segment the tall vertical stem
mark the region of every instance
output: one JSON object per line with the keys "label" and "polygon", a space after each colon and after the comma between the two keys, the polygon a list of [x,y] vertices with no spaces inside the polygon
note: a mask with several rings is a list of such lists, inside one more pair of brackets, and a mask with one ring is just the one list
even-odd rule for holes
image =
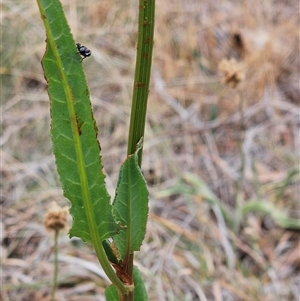
{"label": "tall vertical stem", "polygon": [[[154,31],[155,5],[155,0],[139,0],[138,34],[137,52],[136,61],[135,75],[133,89],[133,93],[131,115],[129,133],[127,154],[130,155],[135,152],[137,144],[144,135],[146,119],[147,103],[149,90],[150,76],[152,60],[152,55]],[[126,269],[128,274],[132,277],[133,271],[133,253],[130,254]],[[141,168],[142,156],[142,150],[139,153],[139,165]]]}

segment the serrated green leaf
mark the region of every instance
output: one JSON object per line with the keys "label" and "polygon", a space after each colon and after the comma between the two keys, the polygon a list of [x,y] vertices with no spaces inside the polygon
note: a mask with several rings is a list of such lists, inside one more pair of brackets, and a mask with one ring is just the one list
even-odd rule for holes
{"label": "serrated green leaf", "polygon": [[80,55],[77,50],[59,0],[39,0],[38,3],[47,34],[47,49],[42,62],[48,86],[48,92],[51,103],[51,135],[57,168],[63,188],[64,194],[71,202],[72,206],[70,211],[73,217],[73,223],[70,236],[75,236],[95,244],[95,238],[102,240],[110,237],[116,233],[118,229],[111,212],[110,198],[105,186],[105,177],[102,171],[102,164],[100,154],[100,147],[97,140],[97,133],[96,124],[92,114],[91,104],[89,98],[89,92],[82,67]]}
{"label": "serrated green leaf", "polygon": [[138,153],[142,147],[142,142],[140,142],[135,153],[127,158],[121,167],[118,183],[116,191],[116,196],[113,205],[113,212],[115,217],[125,229],[120,231],[120,233],[114,237],[114,241],[117,247],[121,259],[124,261],[125,257],[131,253],[139,250],[145,235],[148,212],[148,192],[145,180],[138,165]]}

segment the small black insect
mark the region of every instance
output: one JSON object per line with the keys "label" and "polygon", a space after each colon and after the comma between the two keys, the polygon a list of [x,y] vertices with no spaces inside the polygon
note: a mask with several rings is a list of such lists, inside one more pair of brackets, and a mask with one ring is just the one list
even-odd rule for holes
{"label": "small black insect", "polygon": [[91,56],[91,50],[89,49],[85,46],[80,44],[81,43],[76,43],[77,48],[79,52],[82,57],[82,60],[86,58],[87,57]]}

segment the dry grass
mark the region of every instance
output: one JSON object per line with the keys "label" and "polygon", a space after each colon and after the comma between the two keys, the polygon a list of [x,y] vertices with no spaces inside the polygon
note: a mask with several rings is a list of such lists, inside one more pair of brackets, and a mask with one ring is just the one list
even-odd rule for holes
{"label": "dry grass", "polygon": [[[189,301],[196,300],[241,301],[291,301],[299,298],[299,234],[287,224],[293,218],[299,221],[299,119],[300,115],[299,64],[299,1],[175,1],[157,1],[156,28],[153,72],[143,159],[143,170],[149,184],[151,211],[145,243],[135,259],[144,276],[151,301]],[[2,110],[1,171],[2,176],[1,211],[2,242],[1,251],[1,301],[48,300],[53,272],[53,238],[43,227],[44,214],[54,200],[63,207],[69,203],[63,198],[52,155],[49,131],[49,103],[40,62],[45,48],[45,36],[36,4],[31,1],[2,0],[1,86]],[[86,44],[93,52],[93,56],[83,62],[91,92],[109,189],[113,192],[120,164],[125,158],[135,53],[137,1],[66,1],[65,8],[76,41]],[[60,258],[59,286],[57,300],[84,301],[104,300],[103,293],[107,282],[90,247],[64,233],[59,238]],[[247,211],[246,206],[255,200],[269,209],[259,212],[257,203]]]}

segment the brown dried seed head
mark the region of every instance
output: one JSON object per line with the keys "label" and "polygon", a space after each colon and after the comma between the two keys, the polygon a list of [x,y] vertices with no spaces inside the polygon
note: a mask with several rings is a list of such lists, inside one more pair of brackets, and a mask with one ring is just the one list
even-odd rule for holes
{"label": "brown dried seed head", "polygon": [[232,88],[236,88],[238,84],[244,80],[245,78],[244,66],[243,63],[238,63],[235,59],[231,58],[230,60],[224,59],[220,62],[218,67],[222,74],[223,75],[222,82]]}
{"label": "brown dried seed head", "polygon": [[50,231],[53,230],[58,230],[58,231],[62,230],[67,227],[68,208],[66,207],[60,208],[54,201],[51,208],[46,212],[44,219],[44,225],[46,229]]}

